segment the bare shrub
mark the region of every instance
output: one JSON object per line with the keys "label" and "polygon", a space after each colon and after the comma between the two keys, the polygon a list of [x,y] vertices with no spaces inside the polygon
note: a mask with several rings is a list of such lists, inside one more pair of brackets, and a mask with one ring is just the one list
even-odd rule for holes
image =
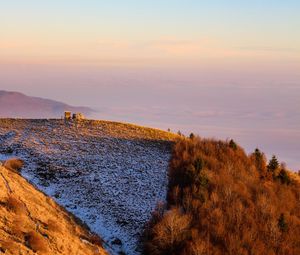
{"label": "bare shrub", "polygon": [[177,209],[172,209],[166,212],[162,220],[157,224],[156,224],[152,230],[154,237],[152,244],[148,248],[151,254],[172,254],[176,251],[182,250],[184,246],[184,241],[188,235],[191,221],[191,217],[182,213]]}

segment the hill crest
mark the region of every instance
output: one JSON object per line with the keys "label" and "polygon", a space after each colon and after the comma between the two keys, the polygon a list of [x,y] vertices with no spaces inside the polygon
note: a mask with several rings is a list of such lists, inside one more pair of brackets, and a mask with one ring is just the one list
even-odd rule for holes
{"label": "hill crest", "polygon": [[0,153],[13,155],[19,157],[25,161],[25,166],[22,170],[22,175],[48,195],[54,198],[61,205],[88,224],[90,228],[104,239],[106,249],[113,254],[124,252],[128,254],[140,254],[137,249],[144,226],[149,219],[157,203],[165,201],[167,186],[167,171],[173,142],[178,136],[169,132],[130,124],[106,121],[85,120],[77,122],[54,119],[41,119],[37,120],[25,119],[0,119]]}

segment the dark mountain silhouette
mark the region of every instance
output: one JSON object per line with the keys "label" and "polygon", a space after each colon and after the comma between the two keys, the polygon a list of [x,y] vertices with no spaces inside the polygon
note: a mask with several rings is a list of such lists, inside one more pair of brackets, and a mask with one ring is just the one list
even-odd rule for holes
{"label": "dark mountain silhouette", "polygon": [[0,117],[21,118],[57,118],[61,117],[64,111],[80,112],[88,116],[93,112],[93,109],[86,107],[79,107],[71,106],[67,104],[60,102],[52,100],[36,97],[31,97],[18,92],[12,92],[0,90]]}

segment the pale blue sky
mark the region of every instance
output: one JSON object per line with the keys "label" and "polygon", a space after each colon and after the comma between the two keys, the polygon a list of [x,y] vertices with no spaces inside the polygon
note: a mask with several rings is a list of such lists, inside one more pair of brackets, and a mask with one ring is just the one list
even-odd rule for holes
{"label": "pale blue sky", "polygon": [[270,155],[274,153],[294,168],[300,168],[300,64],[300,1],[292,0],[218,0],[180,0],[47,0],[0,0],[0,89],[20,91],[30,95],[51,98],[77,105],[88,105],[100,111],[94,118],[110,119],[129,122],[177,131],[179,129],[187,133],[192,131],[201,135],[224,138],[231,137],[237,140],[250,151],[259,146]]}
{"label": "pale blue sky", "polygon": [[278,1],[280,0],[225,1],[173,0],[155,1],[143,0],[112,0],[106,1],[92,0],[53,0],[49,1],[31,0],[13,0],[9,1],[0,1],[0,26],[2,33],[18,37],[17,34],[41,37],[47,30],[47,39],[52,36],[58,40],[64,41],[68,36],[81,37],[80,40],[96,40],[100,37],[107,39],[142,40],[154,40],[163,37],[187,38],[192,40],[201,37],[213,37],[223,41],[228,41],[241,47],[254,45],[262,47],[266,46],[275,48],[281,45],[288,49],[300,48],[300,35],[299,31],[300,23],[300,2],[295,0]]}

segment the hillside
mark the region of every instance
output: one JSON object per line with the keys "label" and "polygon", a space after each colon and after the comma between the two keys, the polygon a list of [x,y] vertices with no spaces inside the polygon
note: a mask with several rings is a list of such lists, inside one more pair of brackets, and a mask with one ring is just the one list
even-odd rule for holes
{"label": "hillside", "polygon": [[107,254],[100,245],[99,240],[78,224],[74,218],[51,199],[39,191],[13,170],[8,169],[0,165],[0,253],[11,255],[20,254],[46,254],[53,255],[64,254],[62,255],[71,254],[85,255],[92,254]]}
{"label": "hillside", "polygon": [[259,255],[263,254],[274,255],[293,255],[300,254],[300,186],[299,177],[285,169],[285,165],[280,165],[274,155],[268,163],[263,153],[256,149],[251,155],[246,155],[243,149],[233,141],[221,141],[192,137],[179,140],[174,147],[170,164],[168,194],[167,204],[159,206],[154,213],[144,234],[144,253],[150,255],[197,255],[201,254],[228,255]]}
{"label": "hillside", "polygon": [[52,100],[42,98],[34,97],[27,96],[23,94],[18,92],[14,92],[4,91],[0,90],[0,117],[25,118],[52,118],[54,117],[59,118],[66,110],[74,112],[81,112],[87,115],[92,114],[93,110],[87,107],[79,107],[71,106],[67,104],[60,102]]}
{"label": "hillside", "polygon": [[82,220],[105,241],[105,247],[112,255],[123,251],[127,254],[139,254],[138,244],[145,225],[149,219],[157,203],[166,199],[167,185],[167,170],[171,153],[171,146],[176,136],[168,132],[122,123],[86,120],[79,123],[70,122],[66,123],[62,120],[32,120],[0,119],[0,153],[18,156],[26,162],[22,172],[23,176]]}

